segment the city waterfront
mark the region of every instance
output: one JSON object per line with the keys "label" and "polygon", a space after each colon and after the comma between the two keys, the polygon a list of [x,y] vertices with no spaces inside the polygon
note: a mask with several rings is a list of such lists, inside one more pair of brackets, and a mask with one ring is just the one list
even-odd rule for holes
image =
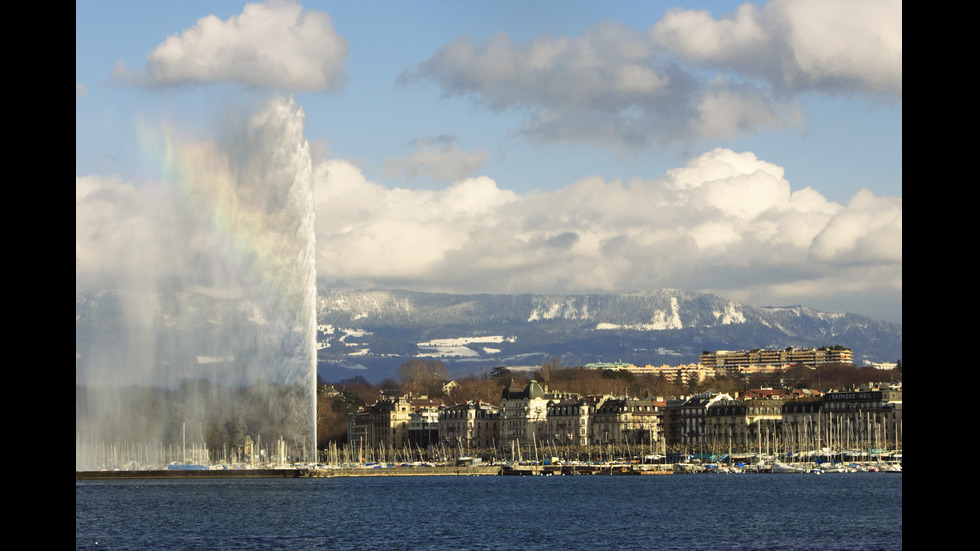
{"label": "city waterfront", "polygon": [[898,550],[902,548],[902,475],[869,472],[841,474],[662,476],[644,477],[600,476],[425,476],[286,479],[192,479],[76,480],[76,549],[82,549],[365,549],[533,549],[556,548],[703,550],[710,549],[757,550]]}

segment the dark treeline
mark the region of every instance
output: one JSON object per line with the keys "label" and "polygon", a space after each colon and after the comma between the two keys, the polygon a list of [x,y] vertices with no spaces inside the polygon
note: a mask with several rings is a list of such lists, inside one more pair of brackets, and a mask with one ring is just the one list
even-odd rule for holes
{"label": "dark treeline", "polygon": [[499,406],[503,389],[510,386],[523,387],[532,379],[548,386],[550,390],[587,395],[608,395],[651,396],[671,398],[711,391],[736,395],[751,389],[765,388],[830,390],[855,388],[863,384],[887,381],[901,382],[901,368],[885,372],[871,367],[859,367],[848,364],[826,364],[815,368],[799,366],[778,373],[711,377],[686,383],[672,381],[661,375],[635,374],[625,371],[591,369],[563,366],[557,358],[553,358],[534,371],[512,371],[504,367],[496,367],[481,375],[473,375],[453,380],[456,384],[443,388],[450,379],[444,363],[434,360],[413,360],[403,365],[399,372],[399,379],[390,378],[374,384],[359,376],[319,386],[317,416],[318,447],[322,448],[331,442],[346,443],[347,414],[374,403],[385,393],[399,395],[411,393],[441,400],[446,404],[480,401]]}

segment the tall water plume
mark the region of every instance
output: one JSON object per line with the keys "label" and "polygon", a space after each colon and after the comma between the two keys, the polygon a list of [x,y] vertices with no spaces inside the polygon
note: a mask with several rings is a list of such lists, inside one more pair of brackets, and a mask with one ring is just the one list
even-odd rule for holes
{"label": "tall water plume", "polygon": [[264,445],[282,450],[281,439],[290,458],[312,459],[316,443],[316,387],[315,250],[312,169],[302,110],[290,99],[275,98],[253,115],[231,123],[223,140],[188,141],[167,130],[142,132],[146,157],[160,174],[160,184],[136,187],[127,184],[76,182],[76,470],[108,467],[120,462],[151,467],[162,460],[189,461],[187,448],[209,449],[210,459],[267,460],[255,452]]}

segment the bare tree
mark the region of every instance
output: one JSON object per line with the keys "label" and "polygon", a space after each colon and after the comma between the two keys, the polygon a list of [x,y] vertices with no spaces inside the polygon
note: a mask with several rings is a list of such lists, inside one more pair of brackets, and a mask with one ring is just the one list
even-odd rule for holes
{"label": "bare tree", "polygon": [[399,370],[399,375],[403,383],[403,390],[407,390],[421,394],[432,396],[440,396],[442,392],[442,385],[450,380],[447,368],[442,362],[435,360],[412,359],[402,364]]}

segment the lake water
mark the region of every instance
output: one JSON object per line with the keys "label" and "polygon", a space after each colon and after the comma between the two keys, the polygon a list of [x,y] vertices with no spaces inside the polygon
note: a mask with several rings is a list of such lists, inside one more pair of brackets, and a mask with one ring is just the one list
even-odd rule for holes
{"label": "lake water", "polygon": [[638,549],[651,550],[902,550],[902,474],[885,473],[849,473],[845,474],[774,474],[639,476],[538,476],[534,477],[464,476],[366,478],[76,481],[76,549],[142,550],[157,549],[243,550],[309,549],[458,550]]}

